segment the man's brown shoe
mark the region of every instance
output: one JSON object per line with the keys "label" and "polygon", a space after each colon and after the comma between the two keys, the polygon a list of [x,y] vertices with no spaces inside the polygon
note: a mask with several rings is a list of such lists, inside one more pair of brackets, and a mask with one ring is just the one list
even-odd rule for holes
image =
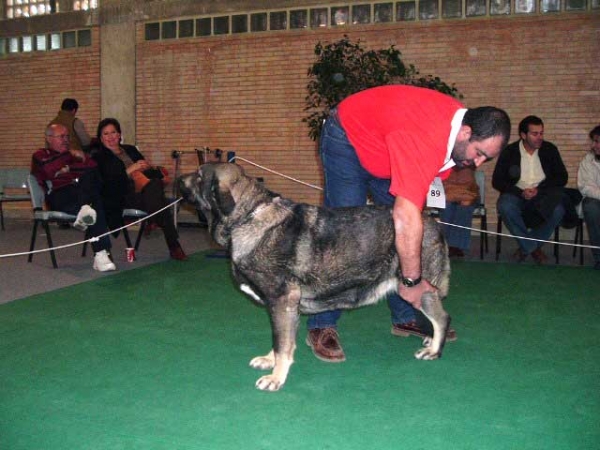
{"label": "man's brown shoe", "polygon": [[[432,325],[424,326],[419,326],[416,320],[403,324],[392,324],[391,332],[394,336],[407,337],[411,335],[416,336],[422,338],[428,337],[432,337],[433,333]],[[446,342],[452,342],[457,340],[457,335],[454,329],[449,327],[446,333]]]}
{"label": "man's brown shoe", "polygon": [[319,359],[326,362],[342,362],[346,360],[345,355],[340,343],[338,334],[336,328],[322,328],[320,329],[313,329],[309,330],[306,339],[306,344],[310,346],[315,356]]}
{"label": "man's brown shoe", "polygon": [[541,249],[542,248],[538,248],[531,253],[532,257],[538,265],[541,265],[547,262],[547,257]]}
{"label": "man's brown shoe", "polygon": [[524,262],[528,255],[519,248],[515,251],[515,252],[512,259],[518,263]]}

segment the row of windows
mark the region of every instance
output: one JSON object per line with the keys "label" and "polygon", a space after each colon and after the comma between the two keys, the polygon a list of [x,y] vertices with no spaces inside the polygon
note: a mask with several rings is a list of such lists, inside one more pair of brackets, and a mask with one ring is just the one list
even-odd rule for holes
{"label": "row of windows", "polygon": [[68,31],[60,33],[42,34],[31,36],[27,36],[4,38],[0,38],[0,55],[12,54],[13,53],[56,50],[65,48],[84,47],[90,46],[92,42],[91,37],[91,30],[87,29]]}
{"label": "row of windows", "polygon": [[[6,18],[10,19],[14,18],[29,17],[40,15],[50,14],[59,12],[58,4],[57,0],[6,0],[5,3]],[[98,0],[78,0],[73,2],[72,7],[74,11],[96,9],[98,6]]]}
{"label": "row of windows", "polygon": [[147,23],[145,27],[145,40],[153,40],[240,33],[342,26],[351,25],[405,21],[518,14],[550,13],[564,11],[582,11],[600,8],[600,0],[407,0],[409,1],[376,3],[343,6],[323,7],[220,16]]}

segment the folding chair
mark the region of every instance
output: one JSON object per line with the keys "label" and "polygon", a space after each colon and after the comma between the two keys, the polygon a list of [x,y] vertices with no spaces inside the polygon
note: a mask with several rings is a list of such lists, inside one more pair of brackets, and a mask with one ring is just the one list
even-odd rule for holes
{"label": "folding chair", "polygon": [[[12,168],[8,169],[0,169],[0,220],[1,228],[4,232],[5,228],[3,209],[3,203],[8,202],[15,202],[30,201],[30,196],[28,192],[24,192],[27,188],[27,178],[30,171],[26,168]],[[22,192],[14,193],[11,191],[24,191]]]}
{"label": "folding chair", "polygon": [[[34,220],[29,252],[34,252],[38,225],[42,226],[46,234],[48,246],[51,249],[54,247],[51,235],[51,231],[49,225],[51,223],[68,223],[72,224],[76,219],[76,215],[68,214],[60,211],[44,210],[45,204],[45,194],[42,188],[33,174],[27,175],[27,187],[28,185],[34,216]],[[55,250],[50,250],[52,264],[55,269],[58,267],[56,261]],[[28,262],[32,262],[33,253],[28,254]]]}

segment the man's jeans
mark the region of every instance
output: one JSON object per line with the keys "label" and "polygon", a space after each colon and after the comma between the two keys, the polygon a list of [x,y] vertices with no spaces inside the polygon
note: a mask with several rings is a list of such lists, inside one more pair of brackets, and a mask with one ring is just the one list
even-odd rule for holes
{"label": "man's jeans", "polygon": [[503,193],[499,198],[497,204],[497,209],[507,227],[513,236],[524,237],[530,238],[535,240],[523,239],[517,239],[518,245],[523,253],[529,254],[544,244],[536,241],[537,240],[548,240],[554,230],[560,223],[565,213],[564,207],[561,203],[557,205],[553,212],[551,217],[540,226],[533,229],[528,229],[523,218],[523,212],[528,201],[514,194]]}
{"label": "man's jeans", "polygon": [[[325,123],[321,132],[320,151],[325,178],[324,203],[326,207],[346,207],[366,205],[368,192],[376,205],[393,205],[395,199],[389,192],[390,180],[376,178],[369,174],[361,165],[354,148],[350,143],[345,132],[338,122],[336,112],[334,110]],[[415,311],[410,304],[400,298],[396,293],[388,297],[388,304],[390,308],[393,323],[407,323],[415,319]],[[335,327],[341,315],[341,310],[333,310],[310,316],[307,323],[308,329]]]}

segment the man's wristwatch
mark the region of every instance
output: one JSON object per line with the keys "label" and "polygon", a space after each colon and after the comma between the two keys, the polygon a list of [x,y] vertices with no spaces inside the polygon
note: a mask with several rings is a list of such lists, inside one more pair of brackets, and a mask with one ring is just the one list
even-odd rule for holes
{"label": "man's wristwatch", "polygon": [[402,284],[407,287],[413,287],[417,285],[422,281],[422,277],[420,275],[418,278],[414,279],[407,277],[402,276],[401,279]]}

